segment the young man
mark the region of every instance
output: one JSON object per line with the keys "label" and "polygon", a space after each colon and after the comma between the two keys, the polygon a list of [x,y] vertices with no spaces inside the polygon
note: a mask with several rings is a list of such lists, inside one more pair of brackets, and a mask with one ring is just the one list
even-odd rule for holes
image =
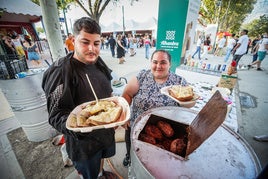
{"label": "young man", "polygon": [[110,97],[112,93],[111,80],[111,71],[106,65],[100,57],[101,37],[101,28],[95,21],[87,17],[79,18],[73,25],[74,43],[74,52],[54,62],[44,74],[42,83],[42,87],[45,92],[47,100],[47,105],[49,116],[49,123],[56,129],[63,134],[66,142],[66,149],[69,157],[73,162],[76,169],[84,178],[91,179],[95,179],[102,174],[107,174],[107,172],[103,172],[101,164],[103,158],[107,158],[113,156],[115,153],[115,133],[114,128],[93,130],[92,132],[86,133],[74,132],[66,128],[66,122],[69,115],[74,108],[82,103],[95,100],[94,95],[87,80],[87,74],[92,84],[96,94],[99,99]]}
{"label": "young man", "polygon": [[110,39],[109,37],[108,44],[110,45],[110,49],[111,51],[112,57],[115,57],[115,53],[116,41],[113,36],[113,34],[110,34]]}
{"label": "young man", "polygon": [[248,35],[248,30],[245,29],[240,32],[240,37],[235,47],[233,48],[232,53],[234,54],[233,59],[233,61],[236,61],[236,68],[242,56],[246,53],[248,45],[248,43],[249,39],[247,33]]}

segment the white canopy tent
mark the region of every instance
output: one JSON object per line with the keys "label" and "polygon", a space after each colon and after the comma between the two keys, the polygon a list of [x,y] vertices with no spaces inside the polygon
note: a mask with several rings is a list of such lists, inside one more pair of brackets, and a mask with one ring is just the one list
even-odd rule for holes
{"label": "white canopy tent", "polygon": [[[138,22],[134,20],[126,20],[125,25],[125,31],[130,31],[147,30],[151,30],[155,33],[157,30],[157,20],[153,17],[143,22]],[[111,33],[116,32],[122,32],[123,30],[123,24],[119,24],[115,22],[113,22],[107,26],[101,25],[103,34],[104,33],[111,32]],[[154,34],[153,36],[155,36]]]}

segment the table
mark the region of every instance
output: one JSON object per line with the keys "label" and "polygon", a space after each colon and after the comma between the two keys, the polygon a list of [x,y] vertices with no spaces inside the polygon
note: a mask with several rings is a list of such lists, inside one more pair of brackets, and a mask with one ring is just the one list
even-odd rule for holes
{"label": "table", "polygon": [[[195,110],[200,111],[205,105],[209,100],[213,94],[211,90],[215,86],[207,82],[196,82],[198,83],[193,83],[189,84],[193,87],[195,93],[201,97],[196,101],[196,105],[191,109]],[[229,108],[228,113],[224,122],[225,126],[226,125],[233,130],[233,131],[238,132],[238,126],[236,110],[235,98],[234,93],[231,93],[230,97],[229,95],[229,99],[232,103],[229,106]]]}

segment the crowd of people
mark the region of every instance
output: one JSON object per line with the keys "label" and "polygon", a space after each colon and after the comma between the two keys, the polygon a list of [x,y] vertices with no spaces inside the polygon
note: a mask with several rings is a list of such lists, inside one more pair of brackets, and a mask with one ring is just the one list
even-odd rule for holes
{"label": "crowd of people", "polygon": [[[207,55],[209,50],[215,56],[224,57],[224,63],[230,63],[235,60],[236,68],[239,64],[239,61],[244,55],[249,53],[249,49],[251,48],[250,52],[253,56],[252,63],[247,65],[249,69],[256,65],[258,71],[262,71],[261,64],[266,55],[268,50],[267,39],[267,33],[265,32],[257,37],[253,40],[250,39],[248,35],[248,30],[245,29],[241,30],[239,35],[234,34],[236,33],[225,35],[218,35],[216,41],[216,45],[215,49],[212,49],[211,39],[210,38],[211,34],[205,35],[199,35],[196,44],[196,51],[191,55],[193,60],[197,54],[200,61],[201,59],[208,60]],[[232,56],[232,58],[229,57]]]}
{"label": "crowd of people", "polygon": [[[151,38],[148,34],[144,34],[143,36],[136,36],[130,33],[125,35],[118,33],[120,34],[113,35],[115,34],[110,34],[110,35],[106,37],[102,35],[101,38],[101,50],[108,49],[110,49],[112,58],[118,58],[118,64],[122,64],[127,61],[125,59],[127,53],[131,57],[135,56],[137,52],[137,48],[145,48],[145,58],[149,60],[150,52],[150,48],[155,46],[155,40]],[[74,36],[70,33],[69,32],[64,44],[65,45],[66,53],[73,52],[74,48],[73,42],[74,38]]]}
{"label": "crowd of people", "polygon": [[20,59],[25,58],[30,61],[31,65],[31,68],[37,68],[42,67],[41,59],[40,55],[40,51],[38,47],[37,42],[33,41],[31,37],[28,35],[19,34],[15,32],[13,32],[6,35],[1,35],[1,45],[4,52],[9,58],[16,59]]}

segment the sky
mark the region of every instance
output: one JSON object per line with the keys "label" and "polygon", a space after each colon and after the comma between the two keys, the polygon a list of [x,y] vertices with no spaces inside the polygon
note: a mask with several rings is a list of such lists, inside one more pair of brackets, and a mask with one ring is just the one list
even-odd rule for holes
{"label": "sky", "polygon": [[[138,2],[134,2],[133,6],[131,6],[129,0],[121,0],[121,3],[116,6],[111,3],[107,6],[100,19],[100,24],[106,26],[114,22],[121,24],[123,23],[123,18],[122,5],[124,8],[124,19],[127,20],[134,20],[140,22],[146,21],[148,19],[154,16],[157,20],[158,18],[158,8],[159,0],[139,0]],[[83,16],[87,16],[85,12],[78,6],[71,6],[71,10],[68,10],[66,17],[68,25],[68,29],[72,28],[71,27],[71,24],[77,19]],[[63,17],[63,14],[61,12],[60,17]]]}

